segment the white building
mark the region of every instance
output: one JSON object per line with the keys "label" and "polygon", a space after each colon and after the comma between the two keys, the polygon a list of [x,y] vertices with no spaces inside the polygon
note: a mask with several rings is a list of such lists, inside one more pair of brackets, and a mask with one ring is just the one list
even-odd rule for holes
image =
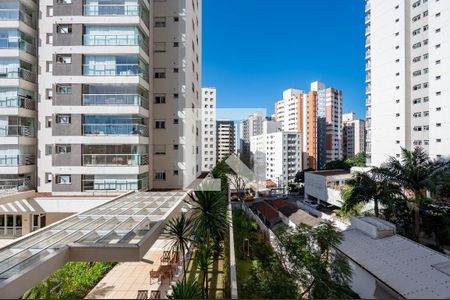
{"label": "white building", "polygon": [[40,192],[51,192],[55,194],[78,194],[133,190],[184,188],[190,185],[200,173],[201,158],[200,147],[201,132],[199,109],[201,105],[202,11],[201,1],[176,0],[172,1],[125,0],[109,1],[105,0],[65,1],[42,0],[38,2],[26,0],[14,1],[0,1],[0,38],[6,37],[7,48],[0,49],[0,68],[5,74],[0,82],[0,107],[0,152],[8,157],[1,165],[0,178],[2,187],[29,184]]}
{"label": "white building", "polygon": [[263,123],[266,119],[265,115],[257,112],[251,115],[246,119],[240,121],[240,128],[239,132],[240,142],[240,147],[241,153],[245,154],[249,154],[250,150],[250,138],[253,136],[259,135],[263,133]]}
{"label": "white building", "polygon": [[202,88],[202,103],[201,107],[202,121],[202,140],[201,145],[202,167],[202,171],[205,172],[211,171],[215,165],[216,161],[216,102],[217,92],[215,88]]}
{"label": "white building", "polygon": [[237,153],[237,127],[234,121],[222,120],[217,120],[216,123],[216,156],[217,156],[216,161],[219,162],[227,158],[231,155]]}
{"label": "white building", "polygon": [[369,165],[378,166],[387,160],[389,156],[400,157],[401,147],[412,149],[416,146],[420,146],[427,150],[432,158],[448,157],[450,146],[450,105],[448,101],[450,81],[448,74],[450,67],[450,42],[449,44],[450,1],[438,1],[418,0],[402,1],[366,0],[366,31],[367,133]]}
{"label": "white building", "polygon": [[294,180],[297,173],[302,170],[302,141],[301,134],[297,132],[275,131],[277,132],[268,133],[257,136],[251,137],[250,148],[254,167],[254,171],[259,180],[271,180],[281,187]]}
{"label": "white building", "polygon": [[343,158],[346,159],[350,158],[362,152],[365,152],[365,136],[366,138],[365,129],[365,120],[356,119],[355,113],[351,113],[343,114],[342,119],[343,141],[342,140],[343,148]]}
{"label": "white building", "polygon": [[305,198],[319,204],[334,205],[332,206],[341,207],[343,202],[341,195],[346,182],[352,178],[352,175],[350,171],[342,170],[323,170],[325,171],[305,172]]}

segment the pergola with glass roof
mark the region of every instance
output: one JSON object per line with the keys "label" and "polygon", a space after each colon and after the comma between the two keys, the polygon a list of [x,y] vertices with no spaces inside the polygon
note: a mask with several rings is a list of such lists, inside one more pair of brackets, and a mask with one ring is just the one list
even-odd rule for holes
{"label": "pergola with glass roof", "polygon": [[131,192],[116,198],[104,204],[68,218],[25,236],[13,243],[0,250],[0,298],[18,298],[25,292],[68,261],[104,261],[113,262],[140,261],[145,254],[158,237],[166,221],[182,209],[186,192]]}

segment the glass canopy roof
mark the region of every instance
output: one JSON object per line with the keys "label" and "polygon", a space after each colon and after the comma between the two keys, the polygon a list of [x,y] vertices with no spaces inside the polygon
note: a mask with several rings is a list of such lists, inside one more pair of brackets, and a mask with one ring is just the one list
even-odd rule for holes
{"label": "glass canopy roof", "polygon": [[139,246],[153,234],[152,228],[161,225],[166,219],[182,202],[187,194],[183,192],[135,192],[121,196],[95,208],[70,217],[26,236],[0,250],[0,290],[5,287],[1,283],[15,275],[27,272],[34,264],[41,263],[59,251],[72,247],[97,247],[101,246],[118,247],[129,245]]}

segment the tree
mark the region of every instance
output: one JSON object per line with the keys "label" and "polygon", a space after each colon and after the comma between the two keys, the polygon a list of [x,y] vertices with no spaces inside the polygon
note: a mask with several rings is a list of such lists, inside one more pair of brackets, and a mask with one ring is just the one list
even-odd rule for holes
{"label": "tree", "polygon": [[292,277],[297,279],[300,291],[300,298],[318,298],[322,299],[337,298],[353,298],[357,295],[347,286],[353,274],[345,256],[339,252],[334,250],[332,246],[340,244],[343,238],[343,234],[334,227],[330,221],[325,221],[315,228],[303,224],[294,229],[289,228],[277,233],[279,243],[278,248],[280,261],[284,264],[284,268],[289,271]]}
{"label": "tree", "polygon": [[213,264],[213,260],[211,256],[211,252],[208,244],[201,244],[203,245],[199,245],[195,255],[195,259],[198,269],[203,273],[202,282],[203,294],[205,299],[208,298],[209,294],[209,282],[208,275],[209,267]]}
{"label": "tree", "polygon": [[327,163],[323,166],[322,170],[349,170],[351,169],[351,165],[350,165],[346,162],[342,160],[335,160]]}
{"label": "tree", "polygon": [[176,285],[172,285],[172,294],[167,297],[170,299],[198,299],[202,298],[202,289],[197,280],[191,278],[187,280],[178,281]]}
{"label": "tree", "polygon": [[367,156],[365,152],[361,152],[346,160],[345,162],[352,167],[365,167],[366,165]]}
{"label": "tree", "polygon": [[388,178],[377,176],[367,173],[356,173],[351,180],[347,182],[348,187],[342,192],[342,197],[344,201],[342,209],[348,212],[355,209],[359,205],[362,203],[366,204],[374,202],[374,207],[375,215],[379,218],[379,203],[390,205],[391,200],[402,193],[399,186],[391,182]]}
{"label": "tree", "polygon": [[305,181],[305,173],[308,172],[315,171],[315,170],[311,168],[307,168],[307,169],[297,172],[295,178],[294,182],[299,183],[304,183]]}
{"label": "tree", "polygon": [[171,248],[177,252],[177,256],[181,250],[183,257],[183,267],[184,273],[186,273],[186,269],[185,252],[189,245],[191,241],[192,229],[192,220],[185,215],[183,212],[180,216],[170,221],[169,222],[166,227],[167,233],[169,237],[172,241]]}

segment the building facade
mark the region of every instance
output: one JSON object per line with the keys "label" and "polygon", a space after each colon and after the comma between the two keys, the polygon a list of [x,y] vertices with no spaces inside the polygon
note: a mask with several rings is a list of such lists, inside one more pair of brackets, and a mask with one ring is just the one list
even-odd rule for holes
{"label": "building facade", "polygon": [[240,121],[240,128],[239,132],[240,142],[240,150],[243,155],[248,155],[250,152],[250,138],[253,136],[259,135],[263,133],[263,123],[267,118],[261,113],[255,113],[251,115],[246,119]]}
{"label": "building facade", "polygon": [[366,45],[367,141],[368,165],[379,166],[391,156],[399,158],[401,154],[401,148],[412,149],[417,146],[424,148],[433,159],[449,157],[450,141],[450,123],[447,116],[450,112],[450,105],[447,100],[448,95],[450,60],[448,56],[450,45],[446,40],[449,35],[450,1],[436,1],[418,0],[398,1],[366,0]]}
{"label": "building facade", "polygon": [[342,119],[343,141],[342,140],[343,147],[343,158],[346,159],[350,158],[362,152],[365,152],[365,120],[356,119],[355,113],[347,113],[343,115]]}
{"label": "building facade", "polygon": [[216,123],[216,157],[217,155],[216,161],[219,162],[227,158],[231,155],[237,153],[237,127],[234,121],[218,120]]}
{"label": "building facade", "polygon": [[202,103],[201,107],[202,121],[202,141],[201,143],[202,147],[201,151],[202,161],[202,171],[205,172],[211,171],[215,165],[217,157],[216,156],[216,102],[217,92],[215,88],[202,88]]}
{"label": "building facade", "polygon": [[[21,48],[26,49],[40,41],[34,56],[21,49],[15,63],[4,60],[5,69],[15,66],[31,81],[15,80],[22,85],[16,94],[23,96],[27,103],[38,98],[38,112],[6,121],[27,134],[27,138],[19,137],[13,144],[23,155],[32,152],[37,156],[37,173],[33,180],[38,192],[81,194],[89,192],[185,188],[200,174],[200,146],[201,65],[201,1],[179,0],[175,1],[119,0],[114,2],[103,0],[69,1],[41,0],[38,5],[32,0],[1,2],[3,8],[17,13],[5,14],[1,17],[18,19],[2,23],[5,27],[14,24],[19,27],[18,33],[27,44],[21,42]],[[31,141],[29,132],[37,132],[37,142]],[[0,58],[7,53],[7,49],[0,49]],[[27,26],[22,19],[35,24]],[[34,31],[39,27],[39,37]]]}

